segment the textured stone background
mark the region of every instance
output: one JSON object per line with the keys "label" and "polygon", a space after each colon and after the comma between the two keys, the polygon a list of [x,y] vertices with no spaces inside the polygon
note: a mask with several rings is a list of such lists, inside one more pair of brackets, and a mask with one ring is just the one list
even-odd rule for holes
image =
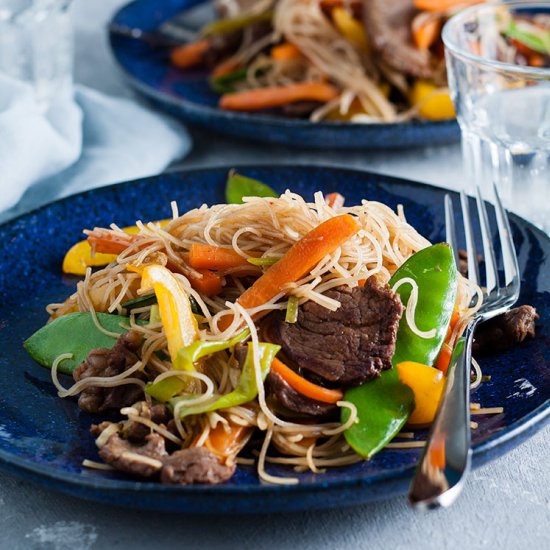
{"label": "textured stone background", "polygon": [[[501,550],[550,547],[550,428],[546,428],[517,450],[471,474],[461,499],[450,509],[425,514],[413,512],[402,498],[367,506],[330,511],[227,518],[191,517],[131,511],[87,502],[41,489],[34,485],[0,474],[0,547],[12,550],[32,549],[79,550],[111,548],[183,548],[190,549],[247,548],[278,549],[360,548],[392,550],[411,549],[488,548]],[[302,152],[281,147],[243,143],[231,138],[214,138],[205,132],[194,130],[195,148],[181,166],[205,166],[219,164],[297,162],[330,162],[350,167],[360,167],[456,188],[463,182],[459,146],[384,153],[328,153]],[[120,0],[75,0],[76,50],[76,80],[111,94],[131,96],[109,56],[105,38],[104,25],[111,13],[124,2]]]}

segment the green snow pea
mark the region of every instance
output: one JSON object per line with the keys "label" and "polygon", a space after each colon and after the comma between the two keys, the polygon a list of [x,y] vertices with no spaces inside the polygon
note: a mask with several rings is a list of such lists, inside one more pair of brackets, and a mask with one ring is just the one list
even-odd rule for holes
{"label": "green snow pea", "polygon": [[[412,286],[407,281],[396,287],[399,282],[406,278],[412,279],[418,286],[418,300],[415,313],[415,321],[418,328],[423,331],[436,330],[432,338],[421,338],[411,330],[404,314],[400,322],[396,343],[396,348],[392,362],[393,366],[404,360],[417,362],[432,366],[437,357],[446,336],[457,294],[458,276],[451,247],[444,243],[431,246],[416,253],[403,264],[395,273],[389,283],[401,297],[402,302],[406,306],[411,295]],[[354,404],[358,412],[358,422],[343,432],[348,443],[359,455],[370,458],[381,449],[400,431],[414,407],[414,396],[410,388],[399,381],[397,370],[393,368],[383,372],[381,376],[358,387],[347,390],[343,399]],[[343,424],[350,418],[350,409],[343,408],[341,418]]]}
{"label": "green snow pea", "polygon": [[[106,335],[97,328],[91,313],[87,312],[77,312],[64,315],[47,324],[38,330],[23,343],[24,348],[35,361],[50,369],[57,356],[68,353],[73,355],[71,359],[66,359],[59,364],[59,372],[70,375],[78,365],[85,361],[90,351],[97,348],[113,348],[117,338]],[[101,326],[108,331],[119,334],[124,334],[130,330],[130,321],[127,317],[111,314],[97,313],[97,319]]]}
{"label": "green snow pea", "polygon": [[259,197],[278,197],[279,195],[267,185],[261,182],[238,174],[234,172],[229,175],[227,182],[225,191],[226,197],[226,202],[229,204],[239,204],[243,203],[243,197],[250,197],[254,196]]}
{"label": "green snow pea", "polygon": [[[253,353],[251,341],[248,344],[248,352],[244,363],[239,381],[235,389],[231,392],[225,395],[219,396],[214,396],[212,400],[195,405],[191,405],[187,407],[182,406],[179,411],[180,418],[190,415],[203,413],[245,404],[255,399],[258,393],[255,374]],[[265,380],[275,356],[280,349],[279,345],[268,343],[260,343],[260,364],[262,380]],[[179,403],[197,397],[196,395],[188,394],[188,395],[177,397],[170,400],[170,404],[174,407]]]}

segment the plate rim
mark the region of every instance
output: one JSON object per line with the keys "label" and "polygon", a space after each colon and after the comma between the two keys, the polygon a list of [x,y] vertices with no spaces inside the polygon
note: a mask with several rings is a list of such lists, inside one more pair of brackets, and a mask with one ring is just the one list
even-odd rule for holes
{"label": "plate rim", "polygon": [[[352,123],[340,121],[321,121],[314,124],[307,120],[271,116],[264,114],[229,111],[224,111],[218,108],[193,102],[181,97],[162,92],[144,82],[129,72],[119,59],[118,50],[114,44],[114,40],[120,38],[109,30],[111,25],[115,22],[129,9],[137,4],[149,2],[158,0],[132,0],[115,11],[107,24],[107,31],[110,51],[117,66],[132,87],[144,95],[160,103],[167,103],[182,110],[197,123],[197,117],[211,117],[223,122],[232,122],[236,120],[248,123],[254,123],[279,129],[316,129],[336,131],[346,131],[357,133],[383,131],[402,128],[420,129],[424,128],[450,130],[457,129],[457,138],[446,142],[453,143],[460,141],[457,118],[432,121],[426,120],[414,120],[406,122],[384,123]],[[197,0],[192,5],[198,5],[209,0]]]}
{"label": "plate rim", "polygon": [[[17,475],[27,473],[36,474],[33,480],[42,485],[53,482],[58,490],[69,492],[71,488],[98,489],[110,494],[124,492],[153,494],[158,493],[184,497],[198,493],[209,496],[253,494],[267,496],[318,492],[348,488],[365,488],[385,482],[408,480],[416,465],[403,466],[389,471],[371,474],[366,477],[359,474],[351,478],[327,480],[319,480],[288,486],[266,484],[250,485],[217,485],[211,486],[193,485],[172,487],[150,482],[91,477],[77,473],[60,470],[48,465],[39,465],[29,459],[20,457],[0,448],[0,468]],[[64,204],[79,198],[103,193],[107,194],[119,189],[121,192],[135,184],[164,177],[199,177],[203,174],[234,169],[243,171],[250,170],[281,170],[298,169],[306,171],[315,170],[324,170],[365,177],[382,178],[381,184],[394,184],[426,189],[438,193],[449,193],[458,197],[458,192],[430,184],[362,169],[350,168],[328,163],[296,163],[284,162],[275,164],[251,163],[231,165],[220,165],[176,170],[112,184],[77,193],[54,200],[0,224],[0,233],[58,204]],[[533,435],[550,422],[550,397],[536,408],[520,419],[508,425],[505,432],[498,431],[486,440],[472,447],[472,466],[476,468],[505,454]],[[517,219],[531,231],[550,242],[550,236],[520,216],[510,213],[511,219]]]}

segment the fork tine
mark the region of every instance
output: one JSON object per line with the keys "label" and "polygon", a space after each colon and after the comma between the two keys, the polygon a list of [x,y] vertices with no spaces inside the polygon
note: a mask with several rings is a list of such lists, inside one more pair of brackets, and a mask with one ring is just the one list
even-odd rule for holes
{"label": "fork tine", "polygon": [[445,217],[446,237],[446,241],[452,248],[456,266],[459,267],[458,248],[456,236],[456,231],[454,217],[454,212],[452,199],[450,195],[446,193],[444,202],[445,208]]}
{"label": "fork tine", "polygon": [[479,186],[477,186],[476,193],[476,199],[482,237],[486,279],[486,291],[488,295],[494,290],[498,288],[498,274],[494,249],[493,246],[487,212],[484,200],[483,200]]}
{"label": "fork tine", "polygon": [[510,226],[508,216],[503,206],[495,184],[493,181],[493,188],[495,199],[495,208],[500,241],[501,244],[506,286],[513,288],[515,298],[519,296],[520,285],[519,266]]}
{"label": "fork tine", "polygon": [[466,238],[466,242],[468,269],[468,279],[474,284],[479,285],[479,271],[477,261],[477,252],[475,244],[471,219],[470,214],[468,199],[467,195],[462,191],[460,195],[463,219]]}

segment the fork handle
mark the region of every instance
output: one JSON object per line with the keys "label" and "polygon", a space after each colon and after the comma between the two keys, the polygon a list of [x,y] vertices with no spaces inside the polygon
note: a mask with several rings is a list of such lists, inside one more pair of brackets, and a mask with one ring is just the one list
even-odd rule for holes
{"label": "fork handle", "polygon": [[409,492],[409,501],[413,506],[421,508],[434,508],[451,505],[460,493],[464,482],[465,476],[469,469],[471,456],[470,413],[470,369],[472,353],[473,334],[479,319],[475,317],[467,326],[463,336],[458,340],[449,366],[444,393],[437,413],[431,428],[425,448],[416,470]]}

